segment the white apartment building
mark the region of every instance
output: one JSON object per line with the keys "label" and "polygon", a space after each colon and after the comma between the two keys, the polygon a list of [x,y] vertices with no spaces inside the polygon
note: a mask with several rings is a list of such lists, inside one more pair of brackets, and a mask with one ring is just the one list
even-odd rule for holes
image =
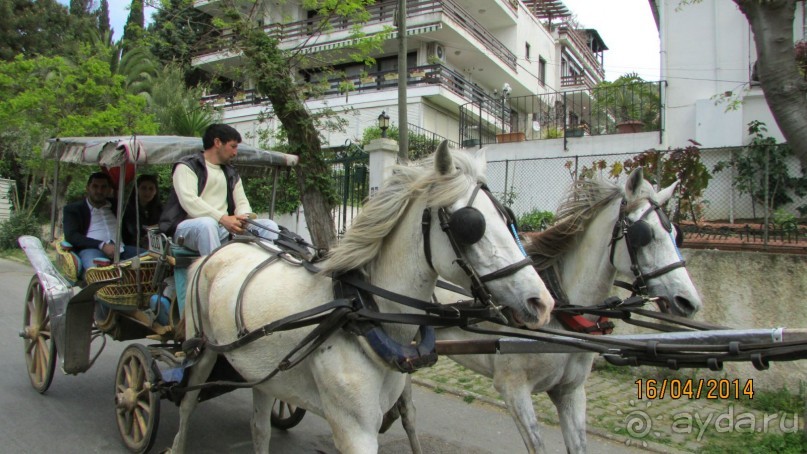
{"label": "white apartment building", "polygon": [[[407,5],[407,105],[408,124],[460,143],[460,106],[475,102],[484,108],[481,114],[486,128],[506,133],[518,121],[531,122],[530,113],[504,107],[506,99],[564,91],[591,88],[604,78],[603,53],[607,48],[596,31],[577,28],[570,19],[570,13],[560,0],[408,0]],[[239,3],[244,11],[255,11],[254,20],[264,25],[266,32],[280,37],[281,48],[317,55],[317,59],[331,62],[344,74],[327,81],[330,87],[325,96],[306,102],[312,112],[327,107],[343,113],[348,125],[345,131],[326,131],[326,146],[342,146],[347,141],[360,139],[364,130],[377,124],[377,117],[383,111],[391,117],[392,124],[398,125],[398,54],[397,32],[392,32],[372,68],[349,61],[344,52],[353,20],[332,19],[325,33],[312,33],[312,25],[320,18],[315,11],[306,11],[297,0],[282,2],[244,0]],[[259,113],[272,106],[256,97],[249,80],[234,80],[236,88],[226,93],[214,93],[206,99],[224,107],[224,120],[244,132],[254,131]],[[227,68],[237,67],[241,56],[226,49],[215,49],[194,57],[193,65],[227,77]],[[368,8],[371,19],[362,25],[367,35],[381,33],[387,27],[393,27],[398,0],[380,0]],[[213,16],[221,13],[221,2],[216,0],[196,0],[195,7]],[[318,68],[310,65],[300,76],[319,81]]]}

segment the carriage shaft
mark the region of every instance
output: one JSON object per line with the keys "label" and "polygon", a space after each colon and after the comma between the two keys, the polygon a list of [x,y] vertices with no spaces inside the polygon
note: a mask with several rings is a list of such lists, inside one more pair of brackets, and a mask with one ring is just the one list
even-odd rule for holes
{"label": "carriage shaft", "polygon": [[[734,341],[744,344],[775,344],[783,342],[802,341],[807,340],[807,329],[771,328],[773,329],[737,329],[694,331],[625,335],[609,335],[606,339],[640,342],[653,342],[699,346],[724,345]],[[480,339],[469,341],[438,341],[436,346],[438,354],[451,355],[480,354],[557,353],[575,353],[592,351],[582,346],[593,343],[603,345],[594,339],[580,339],[562,336],[540,335],[550,340],[545,341],[539,340],[504,337],[496,339]],[[552,339],[562,341],[563,344],[552,342]]]}

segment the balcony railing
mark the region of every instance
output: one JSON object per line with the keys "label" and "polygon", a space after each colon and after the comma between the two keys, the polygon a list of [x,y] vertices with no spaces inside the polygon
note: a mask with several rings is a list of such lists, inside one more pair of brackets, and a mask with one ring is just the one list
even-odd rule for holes
{"label": "balcony railing", "polygon": [[657,81],[621,85],[615,85],[590,89],[511,98],[476,101],[460,106],[460,131],[459,136],[463,146],[473,146],[513,141],[579,137],[634,132],[644,132],[661,131],[661,90],[662,84]]}
{"label": "balcony railing", "polygon": [[592,70],[596,72],[600,79],[604,79],[605,72],[603,66],[596,58],[585,40],[580,36],[581,32],[568,25],[561,25],[559,28],[559,34],[561,38],[565,36],[572,42],[579,53],[583,55],[586,61],[590,66]]}
{"label": "balcony railing", "polygon": [[[498,104],[497,99],[491,96],[477,85],[470,82],[460,73],[441,65],[427,65],[409,68],[407,86],[412,87],[437,85],[459,96],[467,101],[473,101],[492,111]],[[391,90],[397,88],[398,82],[398,75],[397,70],[375,72],[362,75],[335,77],[312,82],[318,87],[309,92],[309,96],[323,97],[352,96],[382,90]],[[240,90],[235,91],[208,95],[202,98],[202,102],[216,106],[228,108],[263,104],[268,102],[268,98],[261,97],[253,90]]]}
{"label": "balcony railing", "polygon": [[[280,41],[301,40],[321,32],[332,32],[337,31],[350,32],[355,25],[364,25],[383,24],[392,25],[397,8],[398,0],[386,0],[367,7],[370,19],[363,23],[355,19],[336,17],[329,19],[318,17],[283,24],[279,23],[271,24],[264,27],[264,31]],[[504,44],[474,19],[453,0],[407,0],[407,17],[412,18],[432,14],[441,13],[461,26],[468,33],[481,43],[491,53],[512,69],[516,69],[517,57]],[[200,56],[217,52],[219,48],[209,47],[198,52],[194,56]]]}

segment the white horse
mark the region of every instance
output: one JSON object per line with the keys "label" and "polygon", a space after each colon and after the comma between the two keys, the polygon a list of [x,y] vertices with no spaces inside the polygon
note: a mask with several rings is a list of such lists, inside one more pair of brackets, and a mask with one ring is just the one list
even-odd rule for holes
{"label": "white horse", "polygon": [[[457,250],[479,277],[507,268],[506,276],[486,283],[495,301],[509,306],[530,328],[545,325],[554,302],[533,267],[511,267],[525,259],[491,199],[478,190],[485,162],[462,153],[450,153],[444,142],[436,151],[431,168],[397,168],[385,187],[367,202],[347,234],[322,265],[322,273],[314,274],[301,267],[278,261],[260,269],[244,291],[241,311],[247,328],[252,329],[334,300],[332,273],[359,270],[370,284],[412,298],[429,302],[439,273],[469,289],[472,279],[457,265],[458,255],[437,221],[424,233],[421,222],[424,210],[452,215],[472,204],[481,217],[483,236],[473,244],[461,244]],[[253,415],[251,425],[255,452],[268,452],[271,432],[270,419],[272,403],[276,398],[324,417],[331,427],[336,448],[343,453],[377,453],[377,438],[383,415],[401,394],[407,377],[375,355],[363,338],[343,330],[337,330],[300,363],[253,387]],[[206,262],[197,261],[189,271],[189,277],[197,273],[198,292],[189,287],[186,314],[188,340],[203,334],[210,344],[223,345],[237,340],[236,320],[237,296],[248,273],[271,255],[261,248],[251,244],[230,244],[208,257]],[[275,370],[282,359],[313,329],[309,327],[277,332],[224,354],[228,362],[249,382],[260,381]],[[198,391],[188,391],[180,405],[180,425],[171,452],[185,452],[189,416],[197,403]],[[190,370],[189,387],[206,382],[218,354],[207,348]],[[385,332],[397,343],[408,345],[416,335],[417,326],[384,323]],[[419,312],[382,298],[374,298],[381,313]],[[424,236],[430,249],[424,248]]]}
{"label": "white horse", "polygon": [[[601,303],[611,292],[616,273],[633,276],[632,262],[626,237],[631,238],[639,271],[645,276],[648,294],[664,298],[673,313],[690,317],[701,308],[701,300],[685,268],[675,242],[675,235],[665,215],[656,209],[670,198],[677,183],[657,193],[643,177],[642,169],[638,169],[629,176],[624,189],[605,182],[591,181],[578,182],[559,209],[556,222],[548,231],[525,235],[525,249],[536,261],[537,266],[557,265],[561,285],[572,304],[589,305]],[[584,384],[589,375],[596,353],[548,353],[542,354],[469,355],[452,356],[453,360],[478,373],[491,378],[506,404],[530,453],[544,452],[544,446],[530,394],[546,391],[556,408],[568,452],[581,453],[587,451],[586,428],[586,398]],[[408,385],[397,407],[415,453],[421,452],[415,433],[415,410],[411,400],[411,392]],[[441,340],[466,340],[501,337],[475,334],[457,328],[437,329],[437,337]],[[437,288],[436,297],[445,303],[463,298],[459,295]],[[559,329],[564,328],[554,314],[548,327]],[[481,327],[500,331],[501,326],[485,322]],[[629,229],[634,225],[636,230],[623,235],[623,226]],[[596,317],[586,316],[590,322]]]}

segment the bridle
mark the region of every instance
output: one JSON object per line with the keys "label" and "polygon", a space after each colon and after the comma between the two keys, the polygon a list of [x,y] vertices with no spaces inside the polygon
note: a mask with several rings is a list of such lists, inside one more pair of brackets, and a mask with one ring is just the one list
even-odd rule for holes
{"label": "bridle", "polygon": [[[456,255],[455,261],[471,280],[471,290],[473,297],[499,311],[502,307],[496,305],[490,292],[485,283],[512,275],[522,268],[533,265],[533,260],[525,255],[524,259],[482,276],[468,263],[463,252],[463,247],[472,245],[480,240],[484,236],[486,225],[484,215],[476,208],[472,206],[477,195],[481,189],[488,197],[504,219],[519,246],[523,252],[522,248],[515,233],[515,219],[511,212],[493,197],[486,185],[478,182],[466,206],[450,213],[446,207],[436,208],[441,229],[445,232]],[[424,208],[422,216],[422,228],[424,249],[426,260],[430,268],[434,271],[430,243],[430,235],[432,215],[432,208]]]}
{"label": "bridle", "polygon": [[656,201],[648,199],[651,205],[635,222],[629,219],[626,212],[627,200],[623,198],[621,204],[619,216],[614,226],[610,246],[610,262],[613,266],[616,244],[620,239],[624,239],[631,262],[631,270],[635,278],[632,284],[617,280],[614,285],[633,291],[632,295],[648,293],[648,281],[661,276],[678,268],[685,267],[686,263],[683,259],[676,243],[676,251],[680,260],[647,273],[643,272],[639,266],[637,253],[639,249],[649,244],[652,240],[652,229],[645,219],[649,214],[655,212],[665,230],[669,232],[671,241],[673,241],[673,227],[669,219],[660,207]]}

